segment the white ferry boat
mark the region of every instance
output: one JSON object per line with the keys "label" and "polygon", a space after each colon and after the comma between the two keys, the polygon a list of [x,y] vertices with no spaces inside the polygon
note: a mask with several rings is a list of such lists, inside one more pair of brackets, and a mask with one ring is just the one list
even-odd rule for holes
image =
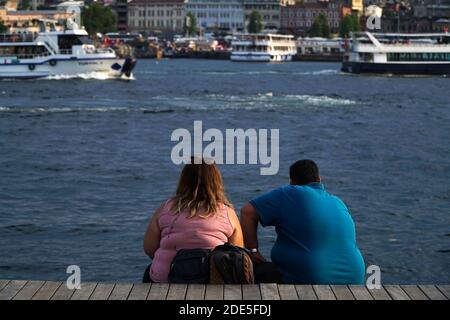
{"label": "white ferry boat", "polygon": [[293,56],[297,53],[295,42],[293,36],[272,34],[242,34],[237,36],[235,40],[232,41],[232,46],[231,61],[274,62],[291,61]]}
{"label": "white ferry boat", "polygon": [[86,31],[77,27],[68,30],[56,31],[55,27],[48,31],[42,23],[41,31],[37,35],[31,34],[6,34],[0,35],[0,78],[20,78],[24,79],[37,78],[60,75],[73,75],[96,72],[106,73],[116,76],[123,76],[130,77],[136,61],[130,57],[124,58],[118,57],[114,50],[107,48],[96,48],[91,42]]}
{"label": "white ferry boat", "polygon": [[329,39],[317,37],[310,38],[308,37],[303,38],[299,37],[296,42],[297,49],[297,53],[296,60],[305,61],[334,61],[341,62],[345,51],[344,48],[344,42],[341,38]]}
{"label": "white ferry boat", "polygon": [[375,73],[398,74],[425,74],[446,75],[450,74],[450,33],[418,34],[373,34],[368,32],[354,34],[352,41],[348,48],[343,60],[342,71],[353,73]]}

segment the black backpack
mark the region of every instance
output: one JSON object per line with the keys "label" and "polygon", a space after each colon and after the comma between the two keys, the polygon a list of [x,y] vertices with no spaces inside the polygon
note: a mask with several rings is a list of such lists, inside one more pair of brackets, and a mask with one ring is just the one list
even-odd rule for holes
{"label": "black backpack", "polygon": [[170,283],[188,283],[205,284],[209,283],[218,284],[247,284],[254,283],[253,265],[249,251],[245,249],[226,243],[217,247],[213,250],[203,249],[183,249],[178,251],[176,256],[172,261],[168,279]]}

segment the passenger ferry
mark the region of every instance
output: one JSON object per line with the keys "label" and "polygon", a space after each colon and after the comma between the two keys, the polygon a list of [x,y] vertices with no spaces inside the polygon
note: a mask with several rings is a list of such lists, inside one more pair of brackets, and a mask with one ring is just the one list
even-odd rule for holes
{"label": "passenger ferry", "polygon": [[310,38],[308,37],[303,38],[299,37],[296,42],[297,50],[297,55],[294,60],[305,61],[330,61],[341,62],[343,58],[345,43],[341,38],[329,39],[317,37]]}
{"label": "passenger ferry", "polygon": [[57,31],[54,25],[48,31],[43,22],[40,26],[40,32],[36,34],[25,33],[19,34],[6,34],[0,35],[0,78],[20,78],[24,79],[37,78],[60,75],[73,75],[96,72],[106,73],[116,76],[123,76],[130,77],[136,61],[130,57],[124,58],[119,57],[112,48],[97,48],[93,45],[88,37],[88,33],[74,24],[72,29]]}
{"label": "passenger ferry", "polygon": [[232,46],[231,61],[238,61],[261,62],[274,62],[291,61],[293,56],[297,53],[295,42],[293,36],[288,35],[266,34],[240,34],[232,42]]}
{"label": "passenger ferry", "polygon": [[416,34],[373,34],[369,32],[363,33],[356,33],[351,37],[353,38],[344,57],[342,68],[342,72],[359,73],[411,74],[425,74],[446,75],[450,74],[450,33]]}

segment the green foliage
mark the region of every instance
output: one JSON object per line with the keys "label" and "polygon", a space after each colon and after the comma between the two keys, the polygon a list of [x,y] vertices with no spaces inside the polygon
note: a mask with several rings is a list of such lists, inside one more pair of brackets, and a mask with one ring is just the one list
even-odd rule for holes
{"label": "green foliage", "polygon": [[0,20],[0,33],[6,33],[8,30],[8,28],[7,28],[2,20]]}
{"label": "green foliage", "polygon": [[356,14],[352,14],[344,17],[341,22],[340,27],[340,36],[344,38],[348,38],[349,37],[351,32],[356,32],[360,31],[360,25],[358,16]]}
{"label": "green foliage", "polygon": [[250,20],[248,26],[248,32],[251,33],[259,33],[262,31],[263,27],[262,18],[258,11],[254,11],[251,13]]}
{"label": "green foliage", "polygon": [[83,8],[81,16],[83,24],[89,34],[114,32],[116,30],[116,18],[114,14],[111,9],[100,4],[96,2],[92,2],[90,5]]}
{"label": "green foliage", "polygon": [[320,37],[329,38],[330,36],[330,29],[327,16],[325,14],[321,13],[314,21],[309,32],[309,35],[315,37]]}
{"label": "green foliage", "polygon": [[188,12],[185,19],[183,28],[184,30],[184,34],[188,36],[194,36],[198,34],[198,23],[197,18],[192,12]]}

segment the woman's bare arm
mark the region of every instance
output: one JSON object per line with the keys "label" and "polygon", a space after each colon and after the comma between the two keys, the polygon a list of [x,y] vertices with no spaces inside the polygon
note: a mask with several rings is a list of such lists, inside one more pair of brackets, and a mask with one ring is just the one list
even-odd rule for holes
{"label": "woman's bare arm", "polygon": [[151,258],[153,259],[156,251],[160,246],[161,234],[161,230],[160,230],[158,221],[160,208],[158,210],[157,209],[151,219],[146,231],[144,238],[144,250],[147,255]]}
{"label": "woman's bare arm", "polygon": [[240,222],[234,210],[229,208],[228,211],[229,216],[231,223],[234,227],[234,231],[230,238],[228,240],[230,244],[240,247],[244,247],[244,243],[242,231],[241,227]]}

